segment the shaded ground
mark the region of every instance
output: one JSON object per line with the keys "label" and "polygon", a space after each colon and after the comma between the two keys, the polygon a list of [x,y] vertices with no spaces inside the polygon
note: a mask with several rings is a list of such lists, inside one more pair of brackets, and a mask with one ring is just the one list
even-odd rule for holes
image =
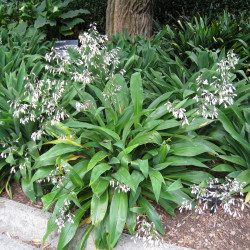
{"label": "shaded ground", "polygon": [[[226,215],[220,208],[212,217],[208,211],[201,215],[196,214],[194,211],[183,211],[181,214],[177,208],[176,213],[176,217],[173,217],[166,213],[160,206],[156,205],[156,209],[160,215],[162,221],[165,229],[166,235],[164,239],[166,243],[197,249],[222,250],[223,249],[232,250],[250,250],[250,203],[247,203],[244,212],[241,212],[242,218],[238,217],[234,218],[232,216]],[[14,181],[12,184],[13,200],[35,207],[42,209],[42,203],[39,199],[36,204],[32,203],[24,194],[20,186],[19,187]],[[2,196],[8,198],[7,193],[3,193]]]}

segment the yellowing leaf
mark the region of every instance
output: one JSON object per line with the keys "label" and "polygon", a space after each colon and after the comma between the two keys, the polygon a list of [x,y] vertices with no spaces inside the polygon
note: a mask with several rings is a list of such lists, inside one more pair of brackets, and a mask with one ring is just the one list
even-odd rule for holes
{"label": "yellowing leaf", "polygon": [[209,123],[207,122],[206,122],[202,124],[198,127],[200,128],[207,125]]}
{"label": "yellowing leaf", "polygon": [[250,191],[249,191],[246,196],[245,200],[245,204],[246,203],[250,201]]}

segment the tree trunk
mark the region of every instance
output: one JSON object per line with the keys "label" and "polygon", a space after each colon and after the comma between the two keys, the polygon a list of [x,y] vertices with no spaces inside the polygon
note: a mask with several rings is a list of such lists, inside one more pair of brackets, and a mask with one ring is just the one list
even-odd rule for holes
{"label": "tree trunk", "polygon": [[152,33],[153,8],[153,3],[154,5],[155,0],[108,0],[108,3],[106,13],[106,35],[110,36],[111,35],[118,31],[118,32],[123,33],[127,30],[129,35],[132,36],[139,34],[144,35],[146,31],[146,37],[150,37]]}

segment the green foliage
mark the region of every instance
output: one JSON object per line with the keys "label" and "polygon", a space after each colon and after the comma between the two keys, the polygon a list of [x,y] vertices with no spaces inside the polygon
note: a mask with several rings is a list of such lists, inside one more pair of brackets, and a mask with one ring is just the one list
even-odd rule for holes
{"label": "green foliage", "polygon": [[[171,215],[175,216],[175,208],[183,205],[183,200],[190,200],[190,185],[207,182],[215,176],[236,178],[240,181],[245,181],[244,192],[249,191],[249,79],[247,75],[248,37],[244,29],[248,27],[246,23],[236,26],[232,16],[225,13],[223,18],[216,19],[219,25],[215,25],[206,18],[194,18],[192,22],[179,22],[178,31],[169,27],[147,41],[142,35],[132,39],[127,35],[115,34],[110,42],[98,33],[94,26],[80,37],[81,46],[76,50],[68,48],[68,54],[61,56],[53,50],[45,56],[47,66],[41,57],[49,45],[43,42],[44,34],[38,34],[34,28],[27,29],[28,20],[12,26],[11,31],[1,29],[0,64],[0,130],[1,142],[0,181],[7,179],[1,190],[7,186],[11,177],[10,172],[16,170],[15,179],[21,180],[22,188],[30,199],[34,201],[37,196],[42,196],[45,211],[55,204],[53,213],[49,221],[44,240],[57,228],[60,233],[58,249],[67,249],[79,226],[88,220],[91,224],[78,243],[76,249],[82,249],[90,232],[93,230],[96,249],[111,249],[115,247],[126,224],[130,233],[134,234],[137,221],[137,214],[141,214],[154,223],[154,228],[164,235],[164,230],[158,214],[149,200],[156,202]],[[76,17],[81,11],[58,12],[61,14],[55,17],[65,20]],[[52,25],[50,15],[48,21],[39,23],[36,18],[36,25],[43,27]],[[235,49],[243,58],[239,60],[233,52],[226,49]],[[44,0],[39,7],[41,13],[47,8]],[[42,185],[47,187],[48,193],[43,195]],[[222,29],[225,22],[227,29]]]}
{"label": "green foliage", "polygon": [[46,0],[42,0],[44,1],[36,2],[31,1],[25,2],[17,2],[13,1],[8,5],[6,5],[0,9],[0,14],[2,17],[2,25],[7,26],[14,26],[21,22],[25,22],[26,24],[34,26],[36,28],[41,30],[47,34],[48,38],[50,38],[73,35],[74,33],[74,27],[79,24],[85,22],[81,17],[84,15],[89,14],[89,11],[85,9],[79,8],[76,10],[69,10],[68,5],[73,0],[68,0],[62,1],[60,0],[56,1]]}
{"label": "green foliage", "polygon": [[15,110],[15,106],[11,105],[15,101],[19,102],[25,100],[24,90],[25,82],[25,78],[30,72],[39,74],[41,69],[41,60],[48,47],[48,43],[44,41],[45,34],[40,33],[35,29],[26,29],[22,23],[10,32],[5,29],[1,29],[1,39],[0,52],[1,56],[0,69],[0,139],[0,149],[1,155],[0,166],[0,183],[1,181],[0,193],[5,188],[11,197],[11,190],[8,184],[16,171],[15,177],[18,182],[22,175],[21,183],[23,190],[30,199],[35,202],[35,191],[33,185],[29,185],[32,177],[32,163],[38,155],[38,150],[33,148],[36,144],[30,140],[31,133],[36,127],[35,123],[31,123],[24,125],[20,124],[18,118],[14,117]]}
{"label": "green foliage", "polygon": [[249,34],[249,22],[243,13],[242,16],[238,17],[228,13],[227,11],[222,14],[210,20],[206,15],[205,17],[195,16],[190,19],[185,17],[179,20],[176,25],[164,27],[164,38],[166,38],[166,47],[171,47],[176,54],[178,53],[183,60],[185,57],[185,51],[194,51],[198,47],[203,49],[207,49],[214,50],[218,49],[222,50],[224,47],[227,51],[233,48],[235,52],[243,58],[249,55],[248,45],[250,37]]}

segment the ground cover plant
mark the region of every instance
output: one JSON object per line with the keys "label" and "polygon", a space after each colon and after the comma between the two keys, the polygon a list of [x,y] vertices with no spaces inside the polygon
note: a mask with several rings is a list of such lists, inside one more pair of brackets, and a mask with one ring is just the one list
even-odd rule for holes
{"label": "ground cover plant", "polygon": [[[232,197],[236,191],[249,192],[249,101],[249,80],[247,76],[246,56],[249,56],[244,44],[238,52],[243,58],[224,46],[217,50],[195,43],[183,40],[182,55],[171,46],[172,38],[163,38],[166,34],[161,32],[148,41],[139,36],[132,40],[127,36],[116,34],[109,43],[106,37],[99,34],[94,26],[80,37],[81,46],[77,49],[68,49],[68,54],[61,56],[53,49],[45,55],[46,64],[36,52],[35,43],[26,49],[26,43],[22,42],[16,47],[22,47],[20,54],[7,42],[23,41],[16,33],[12,39],[6,39],[7,31],[2,30],[2,44],[0,52],[4,55],[0,68],[3,78],[1,82],[1,138],[11,135],[17,148],[12,150],[9,138],[1,143],[1,176],[9,178],[9,172],[18,171],[15,175],[16,179],[21,178],[23,189],[33,202],[37,196],[42,196],[45,211],[55,204],[54,212],[49,220],[44,242],[50,233],[56,230],[60,232],[58,249],[67,249],[79,226],[89,222],[88,228],[77,244],[76,249],[82,249],[90,232],[94,231],[95,246],[101,249],[111,249],[115,247],[125,226],[135,238],[148,238],[152,244],[158,244],[164,231],[160,218],[150,201],[157,203],[173,216],[176,207],[189,208],[196,206],[192,200],[198,194],[203,202],[212,203],[211,195],[216,194],[219,201],[221,192],[214,192],[213,188],[221,191],[228,198]],[[224,183],[225,176],[231,178],[229,183],[237,183],[238,190]],[[16,28],[27,32],[24,22]],[[33,51],[35,55],[24,54],[26,50]],[[145,226],[147,235],[141,234]],[[33,39],[40,38],[33,32]],[[219,177],[219,183],[215,182],[214,177]],[[224,199],[214,205],[219,206]],[[245,200],[249,200],[249,193]]]}
{"label": "ground cover plant", "polygon": [[[39,75],[42,65],[43,56],[46,52],[51,43],[43,41],[46,35],[42,33],[38,34],[38,31],[34,28],[29,28],[22,23],[12,30],[1,29],[1,39],[0,52],[1,56],[0,75],[0,87],[1,91],[0,98],[0,129],[1,137],[0,142],[1,160],[0,177],[1,187],[0,192],[6,189],[11,197],[11,189],[8,184],[14,173],[17,181],[21,180],[23,189],[28,197],[35,202],[35,196],[30,192],[28,183],[31,177],[31,162],[34,156],[38,154],[37,149],[30,149],[35,145],[31,138],[32,130],[36,129],[36,124],[32,123],[26,124],[24,120],[20,119],[14,103],[22,102],[25,98],[24,92],[25,78],[27,74],[35,74]],[[24,113],[25,104],[22,108]]]}

